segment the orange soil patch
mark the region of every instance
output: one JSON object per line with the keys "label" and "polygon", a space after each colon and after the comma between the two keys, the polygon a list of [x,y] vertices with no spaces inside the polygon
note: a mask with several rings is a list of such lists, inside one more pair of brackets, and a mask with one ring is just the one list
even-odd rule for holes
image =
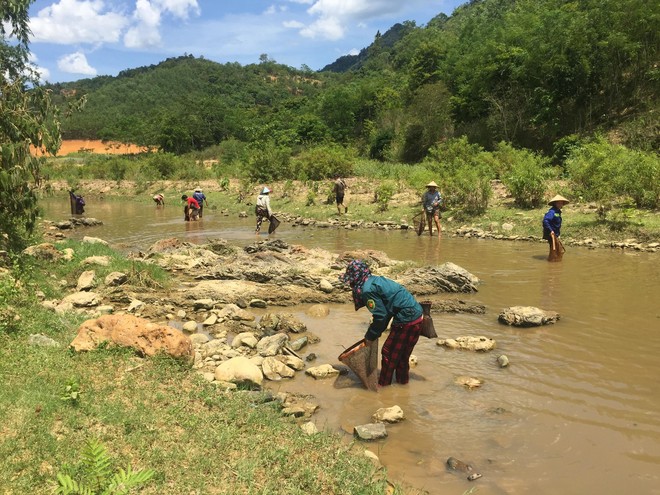
{"label": "orange soil patch", "polygon": [[134,145],[110,141],[92,140],[63,140],[60,149],[56,156],[65,156],[71,153],[81,152],[107,154],[131,154],[149,151],[148,148]]}

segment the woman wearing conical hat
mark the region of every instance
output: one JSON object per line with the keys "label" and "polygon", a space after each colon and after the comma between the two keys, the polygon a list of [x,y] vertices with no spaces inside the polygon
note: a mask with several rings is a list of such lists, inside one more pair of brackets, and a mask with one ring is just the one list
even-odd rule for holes
{"label": "woman wearing conical hat", "polygon": [[429,234],[433,236],[433,223],[435,223],[439,239],[441,236],[442,232],[439,219],[440,219],[440,206],[442,202],[442,197],[440,193],[437,189],[438,185],[433,181],[432,181],[426,185],[427,191],[422,196],[422,202],[427,221],[429,228]]}
{"label": "woman wearing conical hat", "polygon": [[560,195],[555,195],[548,203],[551,207],[545,215],[543,219],[543,238],[549,241],[549,252],[548,261],[561,261],[563,254],[563,246],[560,239],[562,220],[561,211],[564,205],[569,204],[569,200]]}

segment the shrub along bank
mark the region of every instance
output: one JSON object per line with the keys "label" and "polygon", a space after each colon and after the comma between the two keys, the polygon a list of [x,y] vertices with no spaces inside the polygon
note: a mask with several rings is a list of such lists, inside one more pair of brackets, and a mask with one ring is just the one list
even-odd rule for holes
{"label": "shrub along bank", "polygon": [[[112,262],[102,270],[130,272],[131,282],[147,291],[170,284],[166,274],[153,266],[132,262],[104,246],[68,242],[57,248],[72,247],[76,255],[71,262],[43,262],[24,257],[14,258],[0,276],[0,373],[4,381],[0,391],[0,412],[3,418],[0,437],[0,485],[6,494],[51,494],[59,473],[79,483],[101,473],[104,480],[120,469],[153,470],[153,476],[141,486],[140,494],[235,493],[303,494],[315,493],[384,494],[388,484],[381,472],[352,445],[343,444],[337,436],[324,432],[309,436],[280,412],[280,406],[263,394],[244,391],[224,394],[182,364],[167,358],[140,359],[129,350],[107,349],[78,354],[66,350],[84,316],[76,313],[56,313],[41,306],[39,297],[61,297],[62,286],[73,287],[81,270],[79,261],[90,255],[110,255]],[[30,345],[30,334],[46,334],[56,346]],[[107,455],[89,448],[90,441],[98,441],[107,451]],[[398,487],[391,493],[404,493]],[[83,450],[88,456],[80,461]]]}

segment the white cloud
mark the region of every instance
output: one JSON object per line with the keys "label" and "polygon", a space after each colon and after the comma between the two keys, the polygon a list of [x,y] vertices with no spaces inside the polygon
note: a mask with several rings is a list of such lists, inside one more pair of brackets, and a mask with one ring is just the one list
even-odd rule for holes
{"label": "white cloud", "polygon": [[105,3],[101,0],[61,0],[56,3],[39,11],[30,21],[30,25],[33,35],[31,41],[36,42],[47,42],[61,44],[85,43],[116,42],[120,39],[122,31],[129,22],[125,16],[119,13],[105,10]]}
{"label": "white cloud", "polygon": [[57,63],[58,68],[63,72],[93,76],[97,75],[97,70],[89,65],[84,53],[79,51],[60,58]]}
{"label": "white cloud", "polygon": [[127,48],[146,48],[159,46],[162,40],[160,31],[163,13],[171,13],[175,18],[187,19],[190,13],[198,15],[200,11],[196,0],[137,0],[135,11],[133,17],[136,23],[130,27],[124,36],[124,43]]}
{"label": "white cloud", "polygon": [[300,34],[305,37],[312,38],[320,37],[331,40],[336,40],[341,39],[344,35],[345,31],[339,19],[335,17],[324,17],[301,29]]}
{"label": "white cloud", "polygon": [[402,0],[317,0],[308,10],[308,14],[324,17],[335,17],[341,19],[361,19],[379,17],[401,11],[403,6]]}
{"label": "white cloud", "polygon": [[191,13],[195,15],[200,15],[200,9],[197,0],[154,0],[153,3],[155,7],[164,12],[166,11],[178,18],[183,19],[187,19]]}
{"label": "white cloud", "polygon": [[351,25],[355,24],[360,27],[366,27],[366,21],[391,15],[402,11],[404,6],[414,0],[403,2],[399,0],[316,0],[306,13],[319,18],[299,32],[302,36],[310,38],[323,38],[331,40],[341,39],[349,29]]}
{"label": "white cloud", "polygon": [[350,50],[349,51],[347,54],[348,55],[354,56],[359,54],[360,52],[360,50],[354,48]]}
{"label": "white cloud", "polygon": [[276,7],[274,5],[270,5],[264,12],[265,15],[272,15],[276,13],[277,11]]}
{"label": "white cloud", "polygon": [[140,48],[158,46],[161,42],[161,37],[159,29],[161,21],[161,10],[148,0],[137,0],[136,7],[133,17],[137,23],[129,29],[124,36],[124,43],[127,48]]}
{"label": "white cloud", "polygon": [[293,20],[291,21],[285,21],[281,24],[286,28],[300,29],[306,26],[303,23],[298,21]]}

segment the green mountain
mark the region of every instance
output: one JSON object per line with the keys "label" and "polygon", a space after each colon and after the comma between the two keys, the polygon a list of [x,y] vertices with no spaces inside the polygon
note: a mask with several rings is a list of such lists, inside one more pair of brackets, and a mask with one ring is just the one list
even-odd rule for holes
{"label": "green mountain", "polygon": [[300,107],[304,102],[318,93],[322,83],[315,74],[303,72],[266,60],[257,65],[221,64],[189,55],[168,59],[156,65],[122,71],[115,77],[103,76],[52,86],[56,101],[63,102],[65,97],[87,97],[84,111],[74,114],[63,122],[62,132],[65,139],[108,139],[147,145],[157,145],[178,153],[210,146],[230,137],[247,141],[252,138],[250,127],[267,125],[282,106]]}
{"label": "green mountain", "polygon": [[464,135],[470,142],[491,150],[502,141],[550,155],[581,139],[601,132],[635,148],[657,150],[660,146],[660,125],[658,121],[658,50],[660,46],[660,9],[656,3],[643,0],[471,0],[446,17],[442,13],[420,28],[409,22],[395,25],[355,56],[342,57],[319,72],[301,71],[264,59],[257,65],[221,64],[188,55],[167,60],[157,65],[127,70],[114,77],[100,77],[52,86],[58,97],[86,95],[86,108],[63,123],[64,138],[102,138],[155,146],[178,153],[205,148],[231,139],[256,144],[270,143],[293,153],[310,146],[331,143],[356,149],[358,153],[378,159],[411,162],[422,161],[436,144]]}

